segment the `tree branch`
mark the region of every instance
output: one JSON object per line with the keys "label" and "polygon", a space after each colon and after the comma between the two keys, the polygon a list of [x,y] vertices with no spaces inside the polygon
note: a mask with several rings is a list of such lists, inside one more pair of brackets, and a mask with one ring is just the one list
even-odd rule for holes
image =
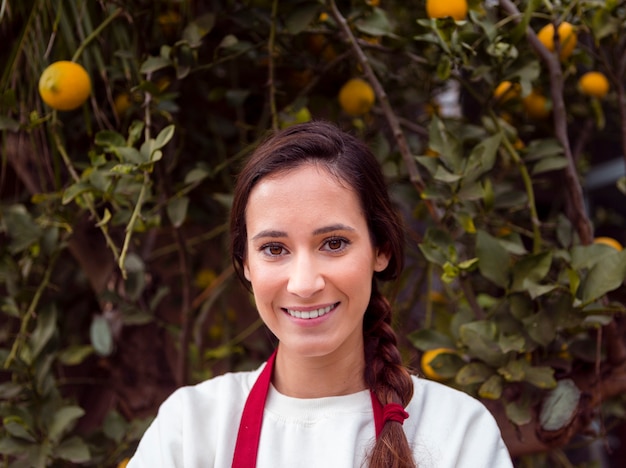
{"label": "tree branch", "polygon": [[[554,54],[545,48],[533,30],[528,26],[526,33],[528,41],[548,68],[550,79],[550,90],[553,106],[553,118],[555,135],[562,147],[568,163],[564,170],[565,180],[569,195],[570,209],[569,215],[576,229],[583,244],[590,244],[593,239],[593,233],[590,221],[586,213],[582,187],[579,180],[574,158],[571,149],[567,129],[567,120],[566,109],[563,95],[564,81],[561,66],[558,57],[558,48]],[[507,13],[512,16],[517,23],[521,22],[522,18],[517,6],[510,0],[500,0],[500,4]]]}

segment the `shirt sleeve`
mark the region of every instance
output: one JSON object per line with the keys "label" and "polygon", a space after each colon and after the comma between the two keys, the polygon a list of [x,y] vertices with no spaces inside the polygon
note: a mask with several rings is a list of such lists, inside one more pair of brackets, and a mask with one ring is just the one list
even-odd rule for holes
{"label": "shirt sleeve", "polygon": [[145,432],[134,455],[128,463],[127,468],[175,468],[182,467],[183,456],[182,451],[183,444],[182,423],[182,402],[178,391],[167,398],[160,407],[157,416]]}

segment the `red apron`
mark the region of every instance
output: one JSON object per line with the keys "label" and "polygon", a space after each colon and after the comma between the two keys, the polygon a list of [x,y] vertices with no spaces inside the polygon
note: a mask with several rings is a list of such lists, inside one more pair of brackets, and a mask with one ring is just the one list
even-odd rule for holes
{"label": "red apron", "polygon": [[[253,386],[245,404],[239,428],[232,464],[232,468],[255,468],[256,463],[265,403],[269,389],[277,351],[276,349],[268,360],[264,368]],[[393,420],[401,423],[409,416],[399,404],[389,404],[383,407],[374,393],[370,392],[374,417],[376,435],[377,439],[386,420]]]}

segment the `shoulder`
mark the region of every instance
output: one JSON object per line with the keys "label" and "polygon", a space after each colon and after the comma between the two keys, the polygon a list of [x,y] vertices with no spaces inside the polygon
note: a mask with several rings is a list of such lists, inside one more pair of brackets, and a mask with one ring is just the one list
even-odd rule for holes
{"label": "shoulder", "polygon": [[[472,466],[470,460],[482,459],[487,463],[483,466],[498,467],[512,467],[511,460],[501,436],[500,429],[495,419],[482,402],[466,393],[437,382],[413,376],[414,388],[414,395],[407,408],[409,419],[404,423],[407,435],[423,460],[436,460],[435,466],[466,467]],[[430,466],[427,461],[423,466]]]}
{"label": "shoulder", "polygon": [[263,366],[259,369],[252,371],[226,373],[212,378],[197,384],[181,387],[176,390],[164,401],[159,410],[159,414],[171,407],[180,409],[184,407],[196,408],[213,405],[213,404],[222,405],[226,402],[236,402],[241,401],[242,405],[256,380]]}
{"label": "shoulder", "polygon": [[407,408],[410,415],[412,411],[420,416],[420,420],[433,418],[441,424],[453,424],[457,427],[464,423],[470,426],[478,422],[491,426],[494,430],[498,430],[495,420],[482,402],[466,393],[443,384],[415,376],[411,376],[414,383],[414,395]]}

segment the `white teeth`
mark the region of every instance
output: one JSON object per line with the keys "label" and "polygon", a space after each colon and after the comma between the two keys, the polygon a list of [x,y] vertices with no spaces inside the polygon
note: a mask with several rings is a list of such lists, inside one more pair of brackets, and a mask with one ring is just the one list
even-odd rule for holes
{"label": "white teeth", "polygon": [[334,305],[309,311],[303,311],[288,309],[286,309],[289,315],[296,318],[303,319],[310,319],[319,317],[327,314],[330,310],[334,308]]}

